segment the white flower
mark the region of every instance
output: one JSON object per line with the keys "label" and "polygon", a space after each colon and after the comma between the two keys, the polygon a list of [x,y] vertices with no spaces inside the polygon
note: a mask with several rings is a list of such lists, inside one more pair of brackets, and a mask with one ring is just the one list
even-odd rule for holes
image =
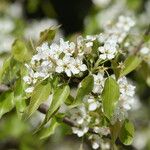
{"label": "white flower", "polygon": [[117,41],[115,36],[111,36],[113,37],[109,37],[104,44],[104,46],[100,46],[98,49],[100,52],[101,53],[99,57],[104,60],[106,59],[110,59],[109,60],[114,58],[117,52]]}
{"label": "white flower", "polygon": [[81,59],[77,58],[76,60],[75,58],[73,65],[75,66],[73,67],[72,68],[72,73],[75,74],[79,74],[79,73],[87,70],[87,66],[84,64],[83,63]]}
{"label": "white flower", "polygon": [[101,127],[95,126],[94,129],[95,132],[101,134],[101,135],[105,135],[105,136],[109,134],[110,134],[110,129],[109,128],[104,126],[105,127]]}
{"label": "white flower", "polygon": [[80,106],[80,107],[75,108],[70,111],[71,114],[71,118],[70,119],[74,121],[78,124],[82,124],[87,116],[86,110],[84,106]]}
{"label": "white flower", "polygon": [[100,103],[91,95],[88,96],[84,98],[84,102],[88,104],[88,110],[91,111],[95,111],[100,105]]}
{"label": "white flower", "polygon": [[141,47],[140,53],[144,55],[146,55],[150,53],[150,49],[147,47],[143,47],[142,49]]}
{"label": "white flower", "polygon": [[30,87],[26,89],[25,92],[28,93],[32,93],[34,89],[34,87]]}
{"label": "white flower", "polygon": [[84,134],[88,132],[89,128],[86,124],[83,124],[78,127],[72,127],[72,130],[75,135],[76,133],[78,137],[82,137]]}
{"label": "white flower", "polygon": [[71,78],[72,72],[72,70],[74,66],[73,64],[74,60],[72,57],[68,56],[64,56],[62,60],[60,58],[57,62],[56,72],[61,73],[61,72],[65,72],[69,78],[70,76]]}
{"label": "white flower", "polygon": [[135,23],[130,17],[120,16],[118,20],[118,23],[116,24],[117,28],[121,28],[123,31],[128,32],[132,26],[133,27],[135,24]]}
{"label": "white flower", "polygon": [[131,109],[131,105],[132,106],[134,102],[135,86],[131,85],[131,84],[127,79],[126,77],[123,77],[119,79],[118,82],[119,87],[120,91],[120,95],[119,100],[116,106],[115,113],[114,111],[114,116],[112,118],[112,124],[114,124],[117,120],[118,119],[120,121],[125,120],[123,119],[127,118],[128,114],[127,111]]}
{"label": "white flower", "polygon": [[100,94],[102,91],[104,86],[104,82],[105,80],[102,73],[98,73],[97,75],[93,74],[94,80],[94,86],[92,92],[93,90],[93,94],[94,93]]}
{"label": "white flower", "polygon": [[23,77],[24,82],[28,84],[31,84],[32,82],[32,78],[28,76],[24,76],[26,77]]}
{"label": "white flower", "polygon": [[98,149],[100,147],[101,137],[99,135],[95,134],[89,136],[89,140],[91,140],[93,150],[94,149]]}

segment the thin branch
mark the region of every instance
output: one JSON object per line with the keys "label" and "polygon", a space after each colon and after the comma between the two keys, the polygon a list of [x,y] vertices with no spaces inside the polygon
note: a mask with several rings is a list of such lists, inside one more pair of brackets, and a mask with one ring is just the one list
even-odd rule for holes
{"label": "thin branch", "polygon": [[[72,127],[77,127],[77,125],[67,117],[64,117],[62,120],[62,122]],[[46,114],[48,110],[48,106],[45,104],[41,104],[38,109],[38,111],[44,114]],[[90,133],[97,134],[91,127],[89,130]]]}
{"label": "thin branch", "polygon": [[[62,122],[72,127],[77,127],[77,125],[67,117],[64,117],[62,120]],[[39,112],[43,114],[46,114],[48,110],[49,107],[45,104],[41,104],[38,109]],[[7,85],[0,85],[0,93],[7,91],[10,89]],[[91,128],[90,127],[89,132],[94,134],[98,134],[96,133],[95,133],[93,129]]]}

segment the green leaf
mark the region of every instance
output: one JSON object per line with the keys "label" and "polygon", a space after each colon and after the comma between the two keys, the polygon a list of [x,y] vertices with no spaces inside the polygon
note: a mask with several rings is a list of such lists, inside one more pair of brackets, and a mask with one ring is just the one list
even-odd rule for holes
{"label": "green leaf", "polygon": [[54,135],[55,130],[59,125],[59,123],[55,120],[57,119],[53,118],[50,120],[50,124],[47,126],[49,127],[45,127],[40,130],[38,134],[40,138],[40,139],[44,139],[52,135],[53,133]]}
{"label": "green leaf", "polygon": [[134,127],[133,123],[128,120],[125,120],[125,121],[121,129],[120,133],[119,138],[124,145],[130,145],[132,143],[134,135]]}
{"label": "green leaf", "polygon": [[55,26],[57,27],[50,27],[50,28],[45,30],[40,33],[40,40],[38,42],[38,46],[42,44],[44,42],[50,42],[54,39],[56,32],[59,27],[60,26]]}
{"label": "green leaf", "polygon": [[21,65],[21,63],[17,62],[14,58],[10,57],[8,58],[7,58],[3,64],[3,66],[1,70],[0,71],[0,83],[9,84],[13,81],[18,77],[18,73]]}
{"label": "green leaf", "polygon": [[118,68],[118,65],[116,61],[115,60],[111,60],[111,65],[115,75],[116,79],[118,79],[119,78],[120,68]]}
{"label": "green leaf", "polygon": [[141,59],[137,56],[130,56],[125,60],[124,65],[125,66],[124,69],[123,68],[120,72],[120,77],[124,76],[131,72],[137,68],[141,62]]}
{"label": "green leaf", "polygon": [[87,95],[93,90],[94,80],[93,76],[91,75],[89,75],[85,77],[81,82],[81,87],[78,89],[77,94],[75,101],[71,107],[74,107],[82,103],[83,98]]}
{"label": "green leaf", "polygon": [[65,102],[68,97],[70,93],[70,89],[68,85],[64,85],[66,86],[62,86],[56,89],[54,92],[53,98],[49,109],[46,115],[45,120],[44,122],[48,122],[52,116],[58,109],[62,104],[64,102]]}
{"label": "green leaf", "polygon": [[17,80],[15,84],[14,95],[14,100],[16,105],[16,109],[18,117],[21,118],[23,114],[23,112],[24,112],[27,105],[26,103],[25,90],[25,84],[22,78],[21,78]]}
{"label": "green leaf", "polygon": [[1,94],[0,97],[0,117],[1,119],[2,115],[12,110],[14,106],[14,93],[10,91],[8,91],[6,92]]}
{"label": "green leaf", "polygon": [[47,100],[50,94],[51,90],[51,84],[49,82],[47,83],[46,84],[44,80],[43,82],[36,86],[31,96],[30,103],[27,109],[26,113],[25,113],[27,118],[31,116],[38,108],[40,105],[41,104],[46,100]]}
{"label": "green leaf", "polygon": [[116,105],[119,98],[120,93],[119,91],[119,87],[116,81],[116,80],[111,77],[108,77],[105,82],[104,88],[102,94],[102,101],[104,113],[109,120],[112,116]]}
{"label": "green leaf", "polygon": [[115,142],[119,135],[121,127],[122,127],[122,123],[123,122],[117,121],[115,124],[110,127],[111,135],[111,139],[113,144],[115,144]]}
{"label": "green leaf", "polygon": [[24,62],[29,60],[30,58],[30,54],[24,42],[20,40],[15,40],[15,41],[12,46],[12,54],[15,60],[19,61],[20,62]]}

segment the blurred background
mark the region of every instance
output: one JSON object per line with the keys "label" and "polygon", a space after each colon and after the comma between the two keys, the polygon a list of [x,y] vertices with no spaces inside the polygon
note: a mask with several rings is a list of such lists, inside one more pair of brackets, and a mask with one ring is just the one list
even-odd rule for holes
{"label": "blurred background", "polygon": [[[56,43],[60,37],[67,39],[79,34],[87,35],[88,34],[98,34],[105,30],[106,26],[116,20],[121,15],[126,15],[131,16],[135,20],[137,24],[132,30],[134,45],[136,45],[147,27],[150,23],[150,0],[0,0],[0,68],[4,60],[9,56],[12,43],[17,37],[26,40],[27,42],[32,41],[37,41],[41,31],[51,26],[61,25],[55,39]],[[12,112],[5,115],[0,121],[0,150],[14,149],[15,150],[79,150],[83,140],[84,142],[84,150],[91,150],[90,143],[86,139],[75,137],[77,136],[71,134],[70,128],[64,124],[63,127],[58,127],[55,134],[51,137],[44,141],[40,140],[31,132],[40,121],[43,115],[37,112],[28,122],[24,123],[18,119],[15,114],[15,110],[12,110]],[[132,73],[128,76],[137,84],[137,100],[133,109],[130,113],[130,117],[134,122],[136,130],[134,142],[131,146],[124,146],[123,149],[128,150],[150,150],[150,72],[146,69],[148,76],[143,75],[143,69]]]}

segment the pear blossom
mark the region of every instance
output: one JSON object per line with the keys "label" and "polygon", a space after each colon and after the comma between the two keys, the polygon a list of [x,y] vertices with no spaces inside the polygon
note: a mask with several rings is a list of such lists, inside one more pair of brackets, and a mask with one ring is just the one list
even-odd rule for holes
{"label": "pear blossom", "polygon": [[98,73],[97,75],[93,74],[94,80],[94,84],[92,92],[95,93],[100,94],[102,92],[104,85],[104,81],[105,81],[103,73]]}
{"label": "pear blossom", "polygon": [[134,86],[128,81],[126,77],[123,77],[119,79],[118,82],[119,87],[120,91],[120,95],[119,100],[116,106],[115,113],[114,111],[114,116],[112,118],[112,124],[114,124],[117,120],[118,119],[120,121],[125,120],[123,119],[127,118],[128,114],[127,111],[130,110],[134,102],[135,86]]}
{"label": "pear blossom", "polygon": [[99,58],[103,60],[108,59],[110,60],[114,58],[117,52],[117,41],[115,36],[112,36],[108,38],[104,44],[104,46],[101,46],[97,49],[99,50],[101,54],[100,53]]}
{"label": "pear blossom", "polygon": [[75,135],[76,133],[78,137],[82,137],[86,132],[87,134],[89,127],[85,124],[83,124],[78,127],[72,127],[72,130]]}
{"label": "pear blossom", "polygon": [[91,95],[87,96],[85,99],[84,97],[84,101],[88,106],[88,111],[94,111],[98,108],[100,107],[100,102],[97,100]]}

